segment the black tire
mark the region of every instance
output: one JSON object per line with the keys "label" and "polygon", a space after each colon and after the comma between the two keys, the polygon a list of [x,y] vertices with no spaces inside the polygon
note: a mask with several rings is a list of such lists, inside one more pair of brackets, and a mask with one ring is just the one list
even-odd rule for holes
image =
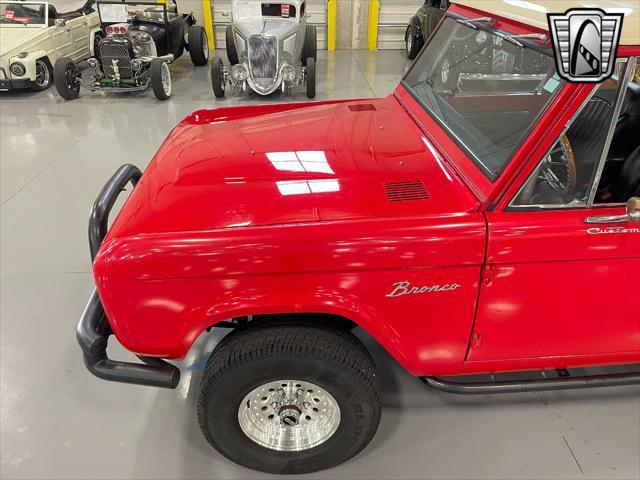
{"label": "black tire", "polygon": [[34,91],[43,91],[47,89],[54,83],[54,79],[53,70],[49,61],[46,57],[36,60],[36,80],[30,83],[30,89]]}
{"label": "black tire", "polygon": [[307,73],[306,78],[306,89],[307,97],[311,99],[315,97],[316,93],[316,82],[315,59],[311,57],[307,59],[306,70]]}
{"label": "black tire", "polygon": [[305,37],[303,47],[302,62],[306,65],[308,58],[312,58],[317,61],[317,38],[316,27],[312,25],[307,24],[305,31]]}
{"label": "black tire", "polygon": [[239,60],[237,50],[233,33],[233,29],[232,25],[228,25],[226,29],[225,39],[226,41],[226,47],[227,57],[229,62],[232,66],[239,63]]}
{"label": "black tire", "polygon": [[225,94],[225,86],[226,82],[224,76],[224,65],[222,59],[219,57],[214,57],[211,63],[211,82],[213,91],[216,98],[223,98]]}
{"label": "black tire", "polygon": [[100,51],[99,44],[103,37],[102,33],[98,32],[96,32],[94,36],[94,47],[93,45],[94,50],[93,54],[94,58],[100,60]]}
{"label": "black tire", "polygon": [[81,76],[80,72],[77,66],[70,58],[62,57],[56,61],[53,74],[55,84],[57,92],[63,99],[68,100],[76,99],[79,95]]}
{"label": "black tire", "polygon": [[[198,401],[198,420],[205,438],[219,452],[231,460],[248,468],[274,474],[298,474],[314,472],[335,466],[358,454],[372,439],[378,427],[381,414],[381,387],[373,363],[361,343],[350,332],[318,326],[295,324],[256,327],[230,334],[213,353],[205,369]],[[340,409],[340,418],[337,430],[321,444],[299,451],[280,451],[262,446],[245,435],[238,420],[240,408],[244,408],[244,397],[255,388],[279,379],[291,379],[314,384],[332,395]]]}
{"label": "black tire", "polygon": [[171,95],[172,88],[170,72],[169,69],[168,64],[159,58],[155,58],[151,61],[150,68],[150,76],[152,89],[157,99],[163,101],[167,100]]}
{"label": "black tire", "polygon": [[407,28],[405,35],[405,51],[407,58],[411,59],[415,59],[422,47],[423,43],[422,34],[421,32],[414,22],[411,22]]}
{"label": "black tire", "polygon": [[205,28],[199,25],[194,25],[189,28],[188,37],[188,47],[192,63],[196,66],[203,66],[207,64],[209,56],[208,40]]}

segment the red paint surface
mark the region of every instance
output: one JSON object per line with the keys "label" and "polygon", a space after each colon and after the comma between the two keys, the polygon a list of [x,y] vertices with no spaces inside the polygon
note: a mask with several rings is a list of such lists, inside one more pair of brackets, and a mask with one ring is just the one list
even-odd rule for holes
{"label": "red paint surface", "polygon": [[[558,96],[498,179],[492,184],[400,85],[394,95],[381,99],[239,107],[197,111],[185,119],[167,138],[115,221],[94,263],[95,281],[116,337],[128,350],[147,355],[180,359],[203,329],[232,317],[268,313],[319,312],[346,316],[366,330],[415,376],[565,367],[640,361],[640,233],[594,234],[583,222],[589,211],[507,212],[505,206],[549,145],[586,96],[590,88],[569,85]],[[423,183],[430,198],[403,202],[390,202],[383,185],[406,181]],[[529,27],[499,20],[499,28],[517,33],[532,33]],[[620,209],[599,209],[597,214],[622,213]],[[398,282],[409,282],[407,288],[398,289]]]}

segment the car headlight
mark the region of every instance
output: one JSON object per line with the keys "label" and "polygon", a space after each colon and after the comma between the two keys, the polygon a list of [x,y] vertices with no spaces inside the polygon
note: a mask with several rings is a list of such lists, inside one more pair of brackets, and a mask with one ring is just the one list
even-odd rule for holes
{"label": "car headlight", "polygon": [[296,76],[296,71],[294,67],[290,65],[283,65],[281,72],[282,72],[283,81],[284,80],[290,82],[294,81]]}
{"label": "car headlight", "polygon": [[142,61],[139,59],[135,58],[131,60],[131,66],[134,71],[140,71],[142,68]]}
{"label": "car headlight", "polygon": [[88,58],[87,61],[88,66],[93,69],[97,69],[99,65],[99,63],[97,59],[95,58]]}
{"label": "car headlight", "polygon": [[246,67],[242,64],[237,64],[232,66],[231,71],[231,75],[234,80],[239,81],[243,81],[247,79],[248,75],[248,71]]}
{"label": "car headlight", "polygon": [[22,63],[18,62],[15,62],[10,65],[10,70],[12,74],[19,77],[23,76],[26,72],[26,68],[25,67]]}

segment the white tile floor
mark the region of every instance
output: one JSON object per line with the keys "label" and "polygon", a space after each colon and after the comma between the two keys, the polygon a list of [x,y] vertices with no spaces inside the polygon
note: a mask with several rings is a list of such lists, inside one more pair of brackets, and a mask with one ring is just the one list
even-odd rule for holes
{"label": "white tile floor", "polygon": [[[183,363],[183,381],[175,392],[101,382],[84,370],[73,327],[92,288],[86,232],[88,211],[97,192],[115,168],[125,161],[144,167],[172,127],[193,109],[228,104],[283,101],[278,95],[268,99],[231,97],[223,102],[213,101],[206,69],[194,69],[186,58],[173,65],[174,95],[169,102],[157,102],[151,94],[131,97],[84,93],[80,100],[64,103],[53,90],[38,94],[25,92],[0,95],[0,363],[1,397],[0,478],[258,479],[268,477],[233,465],[212,450],[200,435],[195,415],[195,396],[200,375],[199,362],[217,338],[202,336]],[[360,455],[340,467],[307,477],[333,479],[441,478],[466,479],[640,478],[640,387],[500,396],[456,397],[427,389],[420,381],[407,375],[388,355],[372,345],[384,385],[384,410],[380,430],[370,446]],[[318,99],[382,96],[391,92],[407,66],[401,52],[343,52],[319,54]],[[301,90],[293,100],[306,100]],[[126,356],[117,347],[113,356]]]}

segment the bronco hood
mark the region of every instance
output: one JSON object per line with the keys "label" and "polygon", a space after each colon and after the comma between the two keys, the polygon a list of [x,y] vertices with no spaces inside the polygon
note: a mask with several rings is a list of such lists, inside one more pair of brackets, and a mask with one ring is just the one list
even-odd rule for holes
{"label": "bronco hood", "polygon": [[150,164],[112,228],[109,236],[118,236],[177,231],[189,231],[250,226],[332,221],[372,217],[394,217],[468,211],[477,207],[477,201],[427,140],[396,99],[391,96],[383,99],[238,107],[196,111],[181,122],[168,137]]}

